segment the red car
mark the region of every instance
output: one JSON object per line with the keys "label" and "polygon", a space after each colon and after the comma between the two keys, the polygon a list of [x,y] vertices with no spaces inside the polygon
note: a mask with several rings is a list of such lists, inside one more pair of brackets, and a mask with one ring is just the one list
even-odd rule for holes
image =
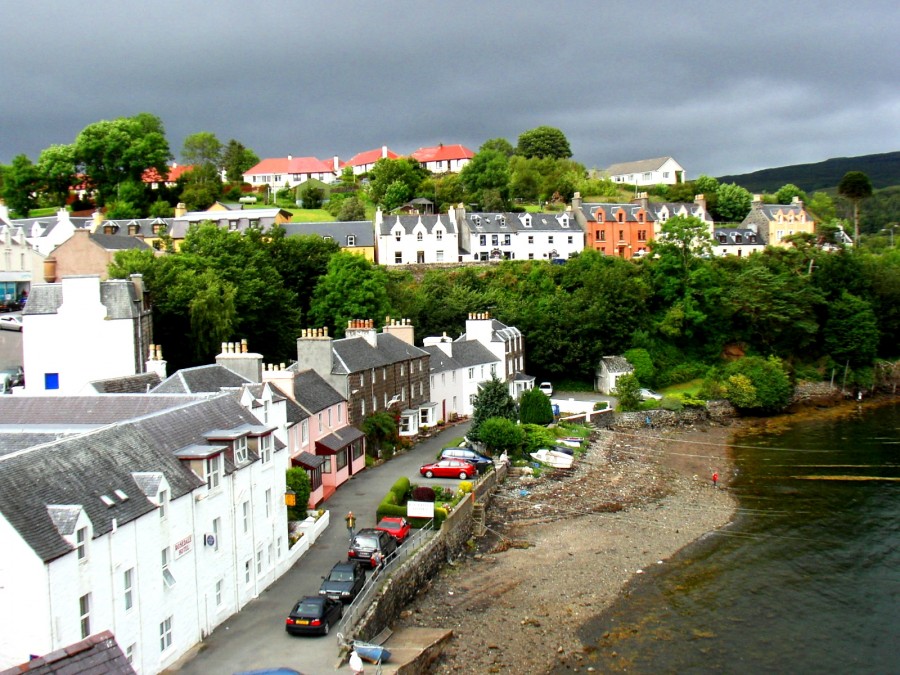
{"label": "red car", "polygon": [[434,477],[442,477],[466,479],[471,478],[476,474],[476,469],[475,465],[462,460],[450,459],[444,459],[435,463],[423,465],[420,469],[420,473],[424,476],[429,478]]}
{"label": "red car", "polygon": [[411,529],[405,518],[399,517],[384,517],[378,523],[375,529],[387,532],[395,538],[398,544],[403,543],[410,534]]}

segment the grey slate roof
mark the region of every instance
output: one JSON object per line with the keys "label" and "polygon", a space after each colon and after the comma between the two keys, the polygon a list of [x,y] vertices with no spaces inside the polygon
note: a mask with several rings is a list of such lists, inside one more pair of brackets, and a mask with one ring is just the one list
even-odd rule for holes
{"label": "grey slate roof", "polygon": [[294,379],[294,393],[296,402],[312,415],[346,400],[343,396],[338,392],[323,378],[314,369],[298,372]]}
{"label": "grey slate roof", "polygon": [[364,337],[345,338],[333,341],[332,346],[334,357],[333,372],[337,374],[349,374],[371,368],[381,367],[408,360],[428,355],[427,351],[409,344],[391,334],[379,333],[377,337],[377,349],[371,346]]}
{"label": "grey slate roof", "polygon": [[159,394],[186,393],[215,393],[220,391],[224,388],[234,388],[253,383],[250,380],[223,366],[216,364],[195,367],[182,369],[174,373],[152,389],[150,393]]}
{"label": "grey slate roof", "polygon": [[395,226],[400,225],[406,234],[411,234],[416,227],[421,224],[429,234],[433,233],[436,226],[440,224],[447,233],[457,233],[456,223],[450,218],[448,214],[438,214],[434,215],[390,215],[383,218],[379,228],[379,234],[386,236],[390,234]]}
{"label": "grey slate roof", "polygon": [[374,225],[372,221],[342,221],[340,222],[286,223],[281,225],[287,236],[312,235],[331,238],[342,247],[348,247],[347,237],[351,235],[355,237],[354,247],[375,247],[375,236]]}
{"label": "grey slate roof", "polygon": [[[133,281],[124,279],[111,279],[100,282],[100,301],[107,309],[109,320],[132,319],[139,317],[143,310],[143,298],[139,297]],[[63,286],[60,282],[51,284],[33,284],[28,298],[28,302],[23,310],[24,315],[56,314],[63,301]]]}
{"label": "grey slate roof", "polygon": [[328,452],[334,453],[346,447],[351,443],[365,436],[360,430],[352,426],[346,426],[317,440],[315,443],[317,449],[322,449]]}
{"label": "grey slate roof", "polygon": [[0,425],[0,456],[20,451],[38,445],[55,441],[65,437],[84,431],[66,430],[61,429],[56,431],[31,432],[18,430],[12,432],[7,425]]}
{"label": "grey slate roof", "polygon": [[715,228],[713,235],[713,244],[716,246],[726,246],[733,245],[737,246],[748,245],[765,245],[764,238],[751,229],[743,228]]}
{"label": "grey slate roof", "polygon": [[321,466],[325,463],[326,458],[322,456],[312,454],[303,450],[298,456],[293,459],[294,462],[309,468],[314,469]]}
{"label": "grey slate roof", "polygon": [[[640,204],[628,203],[583,203],[580,208],[582,213],[587,221],[597,221],[596,213],[600,210],[603,214],[604,222],[617,221],[617,215],[621,210],[625,215],[625,222],[638,222],[638,212],[644,208]],[[647,217],[644,222],[650,224],[657,220],[657,213],[653,208],[651,203],[651,207],[647,211]]]}
{"label": "grey slate roof", "polygon": [[472,340],[473,341],[453,341],[451,350],[452,358],[443,352],[438,346],[431,346],[423,348],[431,355],[430,362],[430,373],[437,373],[480,365],[500,362],[498,358],[480,342]]}
{"label": "grey slate roof", "polygon": [[[14,454],[0,456],[0,512],[42,560],[50,561],[69,552],[73,548],[61,535],[48,511],[47,506],[82,506],[93,525],[95,537],[109,533],[114,519],[121,525],[157,508],[146,497],[132,474],[160,472],[165,475],[171,490],[171,498],[176,499],[205,483],[173,455],[178,450],[193,444],[205,444],[204,431],[217,428],[230,429],[244,424],[258,425],[258,421],[230,395],[223,394],[212,398],[202,398],[186,405],[130,421],[113,424],[67,439]],[[129,496],[125,501],[117,499],[111,508],[100,499],[101,495],[113,496],[117,488]],[[235,468],[226,460],[226,473]],[[257,456],[251,451],[248,455],[255,461]]]}
{"label": "grey slate roof", "polygon": [[542,232],[561,232],[582,231],[580,226],[576,220],[574,213],[566,211],[561,213],[490,213],[482,212],[466,213],[465,220],[468,229],[474,234],[488,234]]}
{"label": "grey slate roof", "polygon": [[17,666],[1,671],[0,675],[17,675],[25,673],[33,675],[134,675],[135,672],[110,631],[103,631],[78,642]]}
{"label": "grey slate roof", "polygon": [[606,171],[611,175],[616,175],[634,173],[639,173],[657,170],[672,157],[667,156],[663,157],[640,160],[629,162],[617,163],[609,166]]}
{"label": "grey slate roof", "polygon": [[608,371],[614,373],[625,373],[632,372],[634,369],[632,365],[622,356],[604,356],[601,360],[606,366]]}
{"label": "grey slate roof", "polygon": [[148,244],[141,239],[134,236],[119,236],[112,234],[93,233],[88,235],[90,240],[96,243],[107,250],[127,250],[132,249],[143,250],[147,250],[151,248]]}
{"label": "grey slate roof", "polygon": [[94,381],[90,383],[94,390],[101,394],[140,393],[146,393],[160,384],[161,380],[159,375],[155,372],[151,373],[144,373],[101,380]]}
{"label": "grey slate roof", "polygon": [[206,397],[188,396],[153,396],[129,394],[103,396],[0,396],[0,434],[6,426],[36,429],[91,427],[132,419],[164,410],[191,404]]}

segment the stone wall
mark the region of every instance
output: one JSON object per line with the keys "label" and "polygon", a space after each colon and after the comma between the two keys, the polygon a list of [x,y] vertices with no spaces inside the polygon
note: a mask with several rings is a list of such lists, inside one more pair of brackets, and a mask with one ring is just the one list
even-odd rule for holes
{"label": "stone wall", "polygon": [[689,408],[679,411],[673,411],[661,409],[616,413],[608,428],[617,429],[631,429],[646,428],[648,417],[652,427],[680,427],[713,423],[727,423],[736,416],[735,410],[726,400],[709,401],[707,408]]}

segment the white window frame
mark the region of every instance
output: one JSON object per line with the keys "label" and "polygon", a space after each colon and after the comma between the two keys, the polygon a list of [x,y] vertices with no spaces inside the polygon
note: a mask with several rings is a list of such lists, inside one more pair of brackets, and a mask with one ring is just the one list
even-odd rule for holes
{"label": "white window frame", "polygon": [[221,479],[221,468],[222,464],[221,459],[221,455],[218,453],[206,459],[204,464],[206,473],[207,486],[210,491],[219,487]]}
{"label": "white window frame", "polygon": [[125,611],[128,612],[134,607],[134,574],[135,568],[132,567],[124,571],[123,576],[123,594]]}
{"label": "white window frame", "polygon": [[245,464],[249,458],[247,438],[243,436],[235,440],[234,445],[234,449],[235,463],[239,465]]}
{"label": "white window frame", "polygon": [[163,653],[173,646],[173,633],[172,629],[173,617],[170,615],[161,622],[160,623],[159,635],[160,639],[160,652]]}
{"label": "white window frame", "polygon": [[242,510],[243,532],[248,534],[249,530],[250,510],[250,504],[249,500],[245,500],[242,505]]}
{"label": "white window frame", "polygon": [[164,547],[161,551],[161,570],[165,588],[170,588],[175,585],[176,581],[170,570],[171,556],[170,547]]}
{"label": "white window frame", "polygon": [[168,491],[164,489],[159,491],[157,497],[158,497],[160,520],[164,520],[167,518],[168,510]]}
{"label": "white window frame", "polygon": [[271,434],[268,434],[259,438],[260,457],[263,464],[267,463],[271,461],[273,448],[273,438]]}
{"label": "white window frame", "polygon": [[86,562],[88,558],[88,529],[86,526],[77,529],[76,534],[76,544],[77,558],[80,563]]}
{"label": "white window frame", "polygon": [[266,518],[270,518],[272,513],[272,488],[267,488],[265,492],[265,512]]}
{"label": "white window frame", "polygon": [[87,639],[91,634],[90,622],[91,602],[91,593],[86,593],[79,598],[79,624],[81,632],[81,639]]}

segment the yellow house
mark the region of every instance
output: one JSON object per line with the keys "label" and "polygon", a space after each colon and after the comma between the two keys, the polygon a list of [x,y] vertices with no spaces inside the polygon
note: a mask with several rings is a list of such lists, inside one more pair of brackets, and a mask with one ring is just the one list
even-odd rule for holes
{"label": "yellow house", "polygon": [[784,240],[789,236],[801,233],[815,234],[815,222],[798,197],[794,197],[791,204],[784,205],[763,203],[761,195],[755,195],[749,213],[741,223],[741,227],[751,229],[762,237],[765,244],[775,246],[785,246],[789,244]]}

